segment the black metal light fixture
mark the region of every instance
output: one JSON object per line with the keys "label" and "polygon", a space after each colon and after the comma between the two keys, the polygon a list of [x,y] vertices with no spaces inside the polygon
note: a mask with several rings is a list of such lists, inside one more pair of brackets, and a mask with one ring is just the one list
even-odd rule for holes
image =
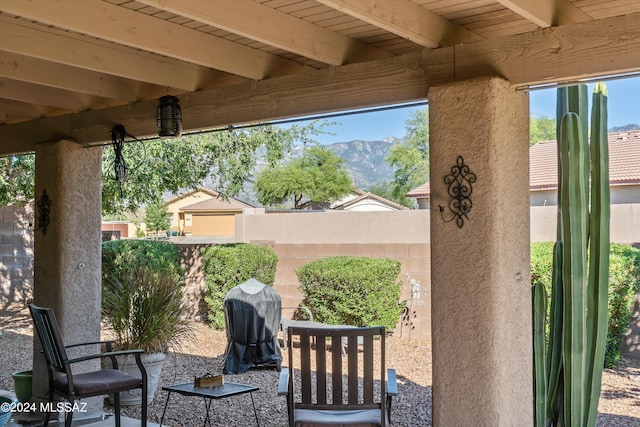
{"label": "black metal light fixture", "polygon": [[157,110],[157,132],[159,137],[177,137],[181,136],[182,130],[182,116],[178,97],[167,95],[160,98]]}

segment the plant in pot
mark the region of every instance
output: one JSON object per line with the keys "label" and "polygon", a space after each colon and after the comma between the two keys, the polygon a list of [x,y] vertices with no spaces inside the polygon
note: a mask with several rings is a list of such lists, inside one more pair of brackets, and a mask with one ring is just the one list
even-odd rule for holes
{"label": "plant in pot", "polygon": [[[182,277],[171,269],[153,267],[140,263],[124,269],[119,269],[118,274],[104,275],[102,289],[102,317],[106,327],[113,335],[115,349],[144,349],[143,361],[148,375],[148,401],[152,401],[158,382],[168,348],[178,348],[184,340],[193,338],[191,325],[185,316],[181,293]],[[141,404],[141,394],[133,391],[120,393],[121,405]],[[119,368],[130,374],[140,374],[133,360],[119,360]]]}

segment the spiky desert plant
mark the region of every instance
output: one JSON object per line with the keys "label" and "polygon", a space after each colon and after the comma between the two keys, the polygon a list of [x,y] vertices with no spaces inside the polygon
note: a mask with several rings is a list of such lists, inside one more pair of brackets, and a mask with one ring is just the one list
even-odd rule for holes
{"label": "spiky desert plant", "polygon": [[192,325],[185,316],[180,285],[170,270],[155,270],[146,266],[138,266],[121,272],[119,276],[113,275],[103,279],[102,294],[102,315],[107,327],[114,334],[116,346],[120,349],[143,349],[146,353],[166,352],[169,347],[180,348],[182,341],[193,338]]}
{"label": "spiky desert plant", "polygon": [[591,123],[591,142],[587,145],[586,96],[586,85],[559,89],[558,98],[558,237],[554,249],[549,335],[549,341],[545,352],[544,319],[543,291],[540,284],[533,287],[534,341],[534,400],[536,426],[556,426],[586,427],[595,426],[606,343],[609,254],[609,198],[606,85],[598,83],[594,90]]}

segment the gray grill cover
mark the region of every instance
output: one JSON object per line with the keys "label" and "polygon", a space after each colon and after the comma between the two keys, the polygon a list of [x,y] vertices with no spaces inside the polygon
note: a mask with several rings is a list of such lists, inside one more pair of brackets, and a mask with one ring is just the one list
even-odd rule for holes
{"label": "gray grill cover", "polygon": [[282,356],[277,338],[281,317],[281,299],[278,293],[271,287],[266,285],[258,292],[254,294],[244,292],[241,286],[237,286],[231,289],[225,297],[224,304],[226,328],[228,341],[224,359],[223,374],[239,374],[254,366],[267,365],[273,366],[280,370]]}

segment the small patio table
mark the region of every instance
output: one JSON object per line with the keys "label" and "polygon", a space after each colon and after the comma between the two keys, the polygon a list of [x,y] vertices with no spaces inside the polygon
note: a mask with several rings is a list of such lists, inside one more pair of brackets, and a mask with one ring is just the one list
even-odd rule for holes
{"label": "small patio table", "polygon": [[175,392],[187,396],[200,396],[204,398],[206,414],[204,426],[212,426],[209,411],[213,400],[218,399],[227,398],[246,393],[250,393],[255,418],[257,427],[260,427],[252,392],[259,390],[259,387],[247,384],[243,384],[231,382],[226,382],[220,386],[198,388],[194,387],[193,382],[179,384],[166,386],[161,387],[168,393],[160,423],[160,427],[162,426],[168,403],[172,392]]}

